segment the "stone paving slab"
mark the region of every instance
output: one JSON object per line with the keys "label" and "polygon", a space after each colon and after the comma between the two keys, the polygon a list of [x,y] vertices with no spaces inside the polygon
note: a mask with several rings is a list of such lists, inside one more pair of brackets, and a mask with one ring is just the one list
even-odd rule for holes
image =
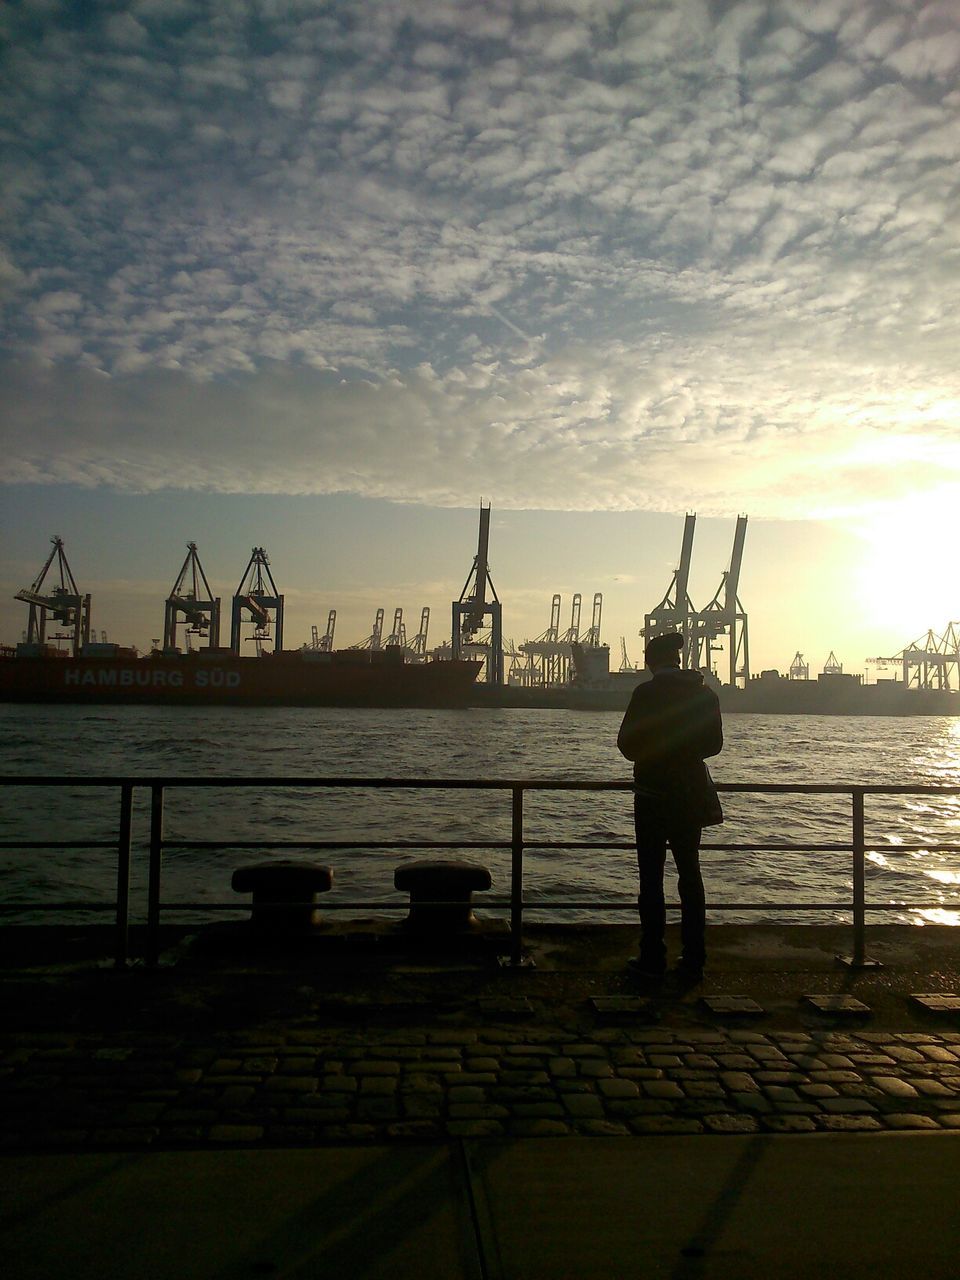
{"label": "stone paving slab", "polygon": [[[960,1015],[919,1006],[910,992],[950,999],[960,990],[960,931],[885,927],[870,934],[885,958],[883,969],[851,974],[835,965],[843,929],[718,926],[712,933],[711,962],[703,985],[645,987],[627,969],[636,930],[617,927],[531,930],[531,965],[510,973],[482,958],[401,957],[360,950],[332,961],[327,952],[237,959],[179,941],[156,970],[117,971],[89,959],[20,965],[3,983],[0,1006],[0,1150],[24,1151],[226,1147],[281,1147],[468,1138],[916,1131],[960,1131]],[[804,992],[861,999],[872,1011],[847,1024],[836,1011],[820,1012],[801,998]]]}
{"label": "stone paving slab", "polygon": [[8,1032],[0,1035],[0,1149],[17,1150],[218,1145],[300,1146],[329,1143],[471,1137],[777,1132],[797,1133],[915,1129],[960,1130],[960,1032],[777,1031],[596,1026],[591,1031],[510,1021],[468,1028],[331,1026],[306,1023],[190,1032]]}

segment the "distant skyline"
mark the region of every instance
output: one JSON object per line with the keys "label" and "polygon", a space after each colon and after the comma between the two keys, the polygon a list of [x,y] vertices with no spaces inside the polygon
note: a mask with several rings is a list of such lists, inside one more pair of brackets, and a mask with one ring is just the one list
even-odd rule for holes
{"label": "distant skyline", "polygon": [[288,603],[287,643],[299,643],[337,607],[339,642],[360,640],[378,607],[403,607],[408,626],[430,605],[434,643],[449,633],[449,607],[471,567],[480,497],[494,504],[491,560],[509,635],[518,642],[546,629],[551,598],[605,593],[605,635],[617,666],[620,634],[639,662],[638,625],[670,584],[685,510],[699,513],[692,595],[705,604],[726,568],[736,513],[750,515],[741,594],[750,615],[752,667],[786,666],[798,647],[817,670],[832,648],[850,670],[960,616],[956,513],[960,506],[958,210],[960,139],[960,8],[946,0],[846,0],[475,3],[274,0],[268,5],[149,0],[105,4],[26,0],[1,11],[0,363],[3,505],[0,563],[0,640],[18,639],[25,610],[10,597],[36,575],[57,532],[110,639],[147,645],[191,538],[219,594],[233,592],[253,545],[266,545]]}

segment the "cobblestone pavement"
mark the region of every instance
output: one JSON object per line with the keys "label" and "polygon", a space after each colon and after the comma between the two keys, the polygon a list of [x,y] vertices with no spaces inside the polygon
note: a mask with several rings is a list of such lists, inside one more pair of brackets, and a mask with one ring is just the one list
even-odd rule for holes
{"label": "cobblestone pavement", "polygon": [[450,1137],[654,1134],[910,1130],[960,1130],[960,1033],[883,1032],[699,1030],[597,1027],[587,1036],[557,1027],[492,1024],[473,1029],[300,1026],[182,1033],[25,1031],[0,1035],[0,1147],[9,1150],[246,1144],[275,1146]]}

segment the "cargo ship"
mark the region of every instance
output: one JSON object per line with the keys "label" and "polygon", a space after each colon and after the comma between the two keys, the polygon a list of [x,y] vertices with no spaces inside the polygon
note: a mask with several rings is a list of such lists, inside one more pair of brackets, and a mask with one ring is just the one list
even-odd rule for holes
{"label": "cargo ship", "polygon": [[471,660],[406,661],[403,649],[390,647],[378,651],[359,649],[326,651],[296,650],[241,657],[228,650],[204,649],[189,653],[154,652],[147,657],[113,645],[88,646],[77,658],[48,646],[21,645],[0,654],[0,701],[34,703],[203,705],[238,706],[349,706],[438,708],[468,705],[481,663]]}
{"label": "cargo ship", "polygon": [[[947,688],[916,687],[897,680],[879,680],[869,685],[857,674],[825,672],[813,679],[793,679],[769,669],[738,687],[723,685],[712,674],[705,674],[705,682],[717,692],[723,713],[871,716],[960,715],[960,692]],[[572,645],[573,677],[569,684],[541,687],[507,684],[497,687],[477,684],[473,697],[478,705],[520,708],[625,711],[636,685],[652,678],[647,670],[609,671],[605,646],[590,650]]]}

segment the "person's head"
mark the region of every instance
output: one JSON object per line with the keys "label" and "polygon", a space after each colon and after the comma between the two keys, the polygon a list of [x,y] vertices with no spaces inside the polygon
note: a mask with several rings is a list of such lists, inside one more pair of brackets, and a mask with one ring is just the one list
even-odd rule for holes
{"label": "person's head", "polygon": [[645,650],[645,664],[652,670],[670,667],[679,667],[681,660],[680,656],[683,648],[683,635],[677,631],[658,635],[652,638],[647,644]]}

